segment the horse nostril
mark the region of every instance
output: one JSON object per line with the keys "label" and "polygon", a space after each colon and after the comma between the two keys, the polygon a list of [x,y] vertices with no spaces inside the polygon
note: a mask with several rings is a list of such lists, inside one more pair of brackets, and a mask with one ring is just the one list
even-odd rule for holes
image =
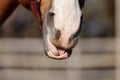
{"label": "horse nostril", "polygon": [[69,39],[69,43],[74,39],[75,35],[76,34],[72,34]]}
{"label": "horse nostril", "polygon": [[52,17],[56,14],[53,12],[48,13],[51,15],[49,16],[53,16]]}
{"label": "horse nostril", "polygon": [[69,39],[69,43],[73,41],[75,38],[79,38],[80,32],[79,34],[79,30],[78,32],[71,35]]}
{"label": "horse nostril", "polygon": [[55,33],[55,39],[59,39],[61,35],[61,31],[60,30],[56,30]]}
{"label": "horse nostril", "polygon": [[54,17],[55,13],[53,12],[49,12],[49,15],[50,17]]}

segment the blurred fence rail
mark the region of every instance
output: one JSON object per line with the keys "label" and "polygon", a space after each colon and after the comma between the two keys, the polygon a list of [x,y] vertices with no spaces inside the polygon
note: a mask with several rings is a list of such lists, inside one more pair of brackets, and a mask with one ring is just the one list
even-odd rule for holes
{"label": "blurred fence rail", "polygon": [[99,80],[115,80],[115,75],[114,71],[115,67],[115,40],[111,38],[103,39],[80,39],[80,40],[77,46],[74,50],[72,55],[69,59],[60,61],[56,60],[48,59],[50,58],[46,57],[44,53],[43,42],[41,39],[12,39],[6,38],[8,39],[0,39],[0,80],[50,80],[48,79],[55,80]]}

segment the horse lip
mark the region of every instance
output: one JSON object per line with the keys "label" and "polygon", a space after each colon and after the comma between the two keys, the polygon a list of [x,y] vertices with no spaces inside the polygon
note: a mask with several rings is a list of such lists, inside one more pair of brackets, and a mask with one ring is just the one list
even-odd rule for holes
{"label": "horse lip", "polygon": [[66,59],[70,57],[72,53],[72,49],[68,50],[66,50],[62,48],[56,48],[58,52],[55,52],[51,50],[46,51],[46,55],[51,58],[53,59],[60,60]]}
{"label": "horse lip", "polygon": [[63,59],[67,59],[68,57],[68,55],[66,54],[59,56],[54,55],[52,52],[47,52],[47,56],[53,59],[59,60]]}
{"label": "horse lip", "polygon": [[65,54],[59,55],[53,55],[55,54],[51,51],[47,51],[46,55],[51,58],[53,59],[60,60],[66,59],[70,57],[72,53],[72,50],[68,50],[63,53]]}
{"label": "horse lip", "polygon": [[71,56],[72,52],[72,49],[70,49],[68,50],[61,47],[57,47],[51,43],[51,42],[47,36],[48,46],[48,48],[46,52],[46,55],[51,58],[59,60],[64,59],[66,59]]}

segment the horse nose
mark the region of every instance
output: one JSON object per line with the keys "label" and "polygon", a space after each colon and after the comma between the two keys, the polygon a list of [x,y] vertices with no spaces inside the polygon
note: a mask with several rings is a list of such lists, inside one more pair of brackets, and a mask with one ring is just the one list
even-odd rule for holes
{"label": "horse nose", "polygon": [[50,40],[51,40],[52,43],[57,47],[63,48],[69,50],[67,49],[71,49],[76,45],[78,38],[75,37],[77,37],[76,34],[69,35],[65,34],[63,34],[60,30],[56,30],[55,33]]}
{"label": "horse nose", "polygon": [[60,30],[56,30],[55,33],[54,37],[56,40],[60,40],[59,39],[61,35],[61,31]]}

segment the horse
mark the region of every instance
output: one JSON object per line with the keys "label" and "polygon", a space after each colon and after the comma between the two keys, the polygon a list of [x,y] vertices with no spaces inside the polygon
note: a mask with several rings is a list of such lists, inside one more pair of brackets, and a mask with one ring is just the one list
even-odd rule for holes
{"label": "horse", "polygon": [[78,41],[80,37],[81,27],[82,27],[83,15],[82,11],[83,9],[85,0],[0,0],[0,25],[2,25],[8,17],[9,17],[19,4],[23,5],[26,8],[33,12],[33,13],[36,17],[36,18],[40,25],[40,27],[42,30],[44,43],[45,47],[44,49],[47,56],[54,59],[60,60],[69,58],[71,56],[73,48],[75,47],[78,42]]}

